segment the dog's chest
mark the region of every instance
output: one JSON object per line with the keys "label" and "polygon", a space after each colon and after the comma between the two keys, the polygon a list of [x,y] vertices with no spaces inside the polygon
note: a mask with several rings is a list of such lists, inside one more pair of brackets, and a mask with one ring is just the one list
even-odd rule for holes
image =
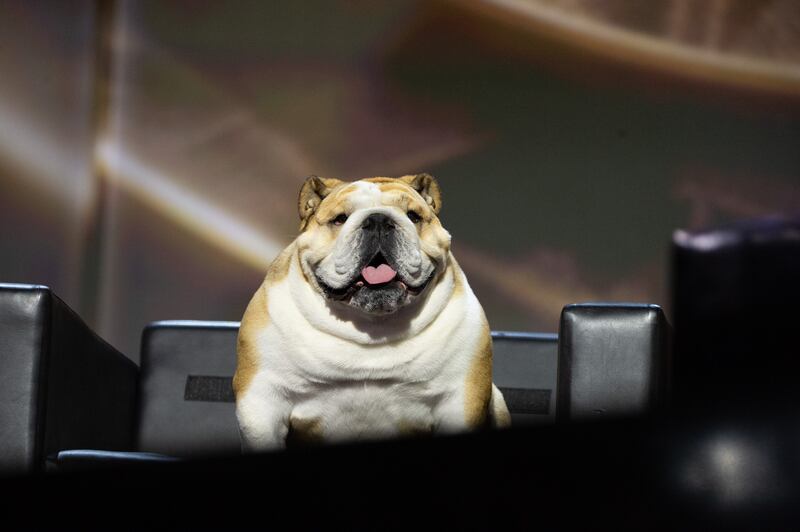
{"label": "dog's chest", "polygon": [[289,430],[301,439],[320,439],[326,441],[339,441],[351,439],[378,438],[431,432],[433,428],[433,404],[435,400],[421,384],[368,382],[326,387],[298,401],[292,410]]}

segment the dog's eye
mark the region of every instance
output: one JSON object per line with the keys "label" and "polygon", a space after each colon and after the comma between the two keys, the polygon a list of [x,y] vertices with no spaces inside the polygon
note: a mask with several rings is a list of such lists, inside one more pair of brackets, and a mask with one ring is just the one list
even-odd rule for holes
{"label": "dog's eye", "polygon": [[346,221],[348,217],[346,214],[342,213],[343,214],[340,214],[332,220],[333,224],[338,226],[343,225]]}
{"label": "dog's eye", "polygon": [[407,215],[410,220],[414,223],[418,223],[421,219],[421,217],[417,212],[412,210],[413,211],[408,211]]}

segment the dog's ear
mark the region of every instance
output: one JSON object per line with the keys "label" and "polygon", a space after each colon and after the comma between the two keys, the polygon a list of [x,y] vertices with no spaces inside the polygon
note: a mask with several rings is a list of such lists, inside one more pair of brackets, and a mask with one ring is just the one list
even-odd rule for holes
{"label": "dog's ear", "polygon": [[399,178],[404,181],[415,190],[417,191],[433,210],[435,214],[439,214],[441,207],[441,194],[439,186],[434,177],[426,173],[411,175]]}
{"label": "dog's ear", "polygon": [[323,178],[312,175],[307,178],[301,188],[298,201],[298,211],[301,221],[300,231],[302,231],[306,226],[310,218],[316,211],[326,196],[334,189],[343,182],[333,178]]}

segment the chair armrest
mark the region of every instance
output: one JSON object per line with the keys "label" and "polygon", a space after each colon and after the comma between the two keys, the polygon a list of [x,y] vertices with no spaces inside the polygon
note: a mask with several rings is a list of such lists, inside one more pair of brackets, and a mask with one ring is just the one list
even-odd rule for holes
{"label": "chair armrest", "polygon": [[47,458],[64,449],[83,448],[110,450],[127,450],[132,448],[138,372],[137,366],[94,333],[67,305],[45,286],[0,284],[0,472],[27,472],[41,470],[45,467]]}
{"label": "chair armrest", "polygon": [[145,464],[154,464],[181,461],[179,458],[157,453],[90,450],[77,449],[57,452],[56,465],[59,472],[68,471],[81,471],[103,467],[138,466]]}

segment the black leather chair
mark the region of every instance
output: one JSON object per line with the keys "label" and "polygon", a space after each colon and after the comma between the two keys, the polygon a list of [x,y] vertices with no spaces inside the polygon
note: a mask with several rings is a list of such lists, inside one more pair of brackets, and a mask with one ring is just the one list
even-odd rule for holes
{"label": "black leather chair", "polygon": [[115,450],[131,449],[134,441],[133,422],[136,402],[137,366],[92,332],[68,306],[45,286],[12,284],[0,284],[0,473],[42,471],[57,452],[64,449],[83,448]]}
{"label": "black leather chair", "polygon": [[142,336],[140,392],[137,438],[137,450],[183,457],[213,454],[233,454],[241,452],[231,381],[236,367],[236,342],[239,326],[238,322],[185,321],[158,321],[147,326]]}
{"label": "black leather chair", "polygon": [[493,349],[493,380],[502,391],[512,419],[512,426],[522,426],[554,423],[555,418],[555,405],[557,376],[558,334],[492,331]]}
{"label": "black leather chair", "polygon": [[671,329],[661,308],[657,305],[633,304],[586,303],[569,305],[562,310],[560,326],[557,415],[558,421],[570,421],[643,415],[664,410],[668,406],[671,368],[671,354],[670,349]]}

